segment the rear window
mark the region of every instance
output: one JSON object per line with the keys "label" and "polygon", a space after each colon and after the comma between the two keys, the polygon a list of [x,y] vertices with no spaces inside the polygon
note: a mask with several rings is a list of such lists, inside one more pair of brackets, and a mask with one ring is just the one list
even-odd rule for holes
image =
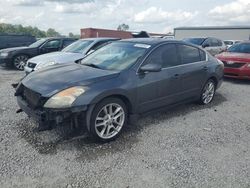
{"label": "rear window", "polygon": [[182,63],[183,64],[187,64],[201,61],[200,54],[200,50],[197,48],[191,46],[185,45],[178,45],[178,47]]}

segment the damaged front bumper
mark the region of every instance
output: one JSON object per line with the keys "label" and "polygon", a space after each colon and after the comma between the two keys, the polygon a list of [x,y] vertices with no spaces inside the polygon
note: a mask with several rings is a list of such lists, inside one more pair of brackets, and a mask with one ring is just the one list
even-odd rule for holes
{"label": "damaged front bumper", "polygon": [[35,109],[35,110],[29,107],[28,103],[20,96],[17,96],[17,102],[22,111],[24,111],[26,114],[37,122],[39,123],[39,127],[52,127],[61,124],[65,122],[72,121],[72,120],[75,121],[78,117],[84,115],[87,110],[87,106],[73,107],[69,109],[44,109],[46,108]]}

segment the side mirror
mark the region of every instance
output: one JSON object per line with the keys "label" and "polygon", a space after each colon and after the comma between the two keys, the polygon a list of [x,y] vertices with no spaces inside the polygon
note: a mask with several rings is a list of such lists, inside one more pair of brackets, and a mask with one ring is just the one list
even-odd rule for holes
{"label": "side mirror", "polygon": [[209,47],[209,44],[203,44],[202,47],[204,48]]}
{"label": "side mirror", "polygon": [[140,72],[144,73],[149,72],[160,72],[162,68],[162,66],[158,64],[154,63],[151,63],[147,64],[143,66],[140,68]]}

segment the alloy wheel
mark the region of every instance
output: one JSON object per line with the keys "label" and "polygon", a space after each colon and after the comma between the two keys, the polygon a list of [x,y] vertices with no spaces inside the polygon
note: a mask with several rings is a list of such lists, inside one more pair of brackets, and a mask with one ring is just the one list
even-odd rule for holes
{"label": "alloy wheel", "polygon": [[204,88],[202,96],[202,100],[204,104],[207,104],[211,102],[214,96],[215,92],[215,85],[213,81],[211,80],[209,81],[208,81]]}
{"label": "alloy wheel", "polygon": [[96,133],[100,138],[105,139],[110,139],[116,136],[121,130],[124,124],[125,120],[125,112],[122,106],[116,103],[113,103],[105,105],[102,109],[101,109],[96,117],[95,122],[95,129]]}
{"label": "alloy wheel", "polygon": [[17,56],[14,60],[14,65],[16,69],[20,70],[24,70],[24,65],[25,67],[27,60],[28,62],[28,57],[24,55],[19,55],[21,56]]}

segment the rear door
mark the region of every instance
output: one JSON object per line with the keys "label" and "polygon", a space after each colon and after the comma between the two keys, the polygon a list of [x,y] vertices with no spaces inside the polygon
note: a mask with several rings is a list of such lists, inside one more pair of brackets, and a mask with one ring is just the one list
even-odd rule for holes
{"label": "rear door", "polygon": [[139,106],[139,111],[142,112],[148,111],[156,108],[175,103],[180,100],[180,95],[182,90],[181,85],[181,81],[180,76],[182,73],[182,69],[177,65],[180,65],[180,61],[177,52],[177,48],[175,44],[164,44],[154,50],[148,57],[142,65],[145,65],[149,63],[158,63],[162,65],[162,70],[159,72],[151,72],[143,74],[138,74],[138,95],[137,95]]}
{"label": "rear door", "polygon": [[206,80],[208,72],[208,69],[206,59],[206,53],[198,48],[184,44],[178,44],[178,51],[181,59],[182,65],[182,73],[181,77],[182,81],[182,96],[181,98],[185,100],[189,98],[192,98],[196,96],[199,96],[201,88],[202,88],[204,83]]}

